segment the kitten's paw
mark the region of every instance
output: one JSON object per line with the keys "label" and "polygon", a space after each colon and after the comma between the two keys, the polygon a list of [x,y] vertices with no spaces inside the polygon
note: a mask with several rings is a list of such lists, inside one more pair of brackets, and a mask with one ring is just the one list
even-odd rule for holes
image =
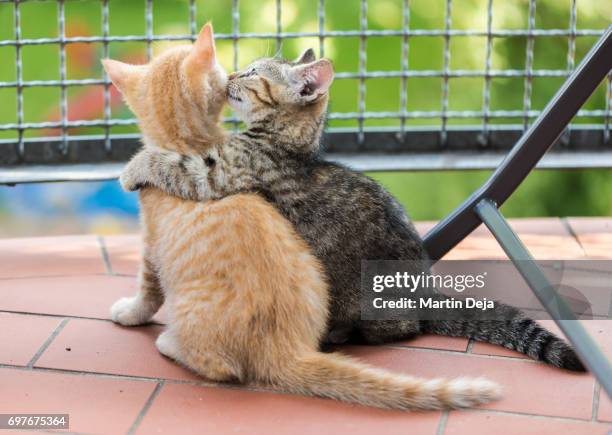
{"label": "kitten's paw", "polygon": [[146,185],[153,161],[151,152],[144,150],[136,154],[128,163],[124,168],[120,176],[119,181],[124,191],[135,191]]}
{"label": "kitten's paw", "polygon": [[133,297],[127,297],[119,299],[112,305],[110,313],[113,322],[126,326],[132,326],[141,325],[149,322],[153,314],[137,295]]}
{"label": "kitten's paw", "polygon": [[175,339],[173,335],[169,331],[165,331],[159,335],[156,341],[156,346],[159,352],[163,355],[174,360],[178,360],[178,347]]}
{"label": "kitten's paw", "polygon": [[130,167],[130,164],[124,168],[119,178],[119,181],[121,186],[124,191],[128,192],[133,191],[137,191],[146,184],[146,181],[139,171]]}

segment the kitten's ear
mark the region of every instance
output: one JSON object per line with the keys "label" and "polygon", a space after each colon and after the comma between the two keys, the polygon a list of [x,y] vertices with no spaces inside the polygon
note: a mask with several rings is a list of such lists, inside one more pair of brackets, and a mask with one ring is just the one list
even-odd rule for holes
{"label": "kitten's ear", "polygon": [[104,68],[110,79],[120,92],[124,94],[129,81],[140,74],[141,66],[133,65],[110,59],[103,59],[102,62]]}
{"label": "kitten's ear", "polygon": [[306,101],[310,101],[327,92],[333,81],[334,75],[333,67],[331,61],[327,59],[322,59],[306,64],[296,66],[292,68],[291,78],[295,85],[300,96]]}
{"label": "kitten's ear", "polygon": [[209,22],[202,28],[195,42],[189,55],[189,62],[194,65],[196,65],[204,69],[210,69],[216,64],[216,54],[212,24]]}
{"label": "kitten's ear", "polygon": [[311,48],[307,48],[294,62],[297,64],[303,64],[313,62],[316,60],[316,56],[314,50]]}

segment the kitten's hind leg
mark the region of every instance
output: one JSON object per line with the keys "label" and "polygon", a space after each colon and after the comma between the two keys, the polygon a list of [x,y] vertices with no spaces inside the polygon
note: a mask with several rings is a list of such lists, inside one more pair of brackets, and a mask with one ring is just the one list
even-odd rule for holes
{"label": "kitten's hind leg", "polygon": [[[220,382],[243,382],[244,380],[240,370],[237,370],[212,349],[199,349],[196,343],[193,347],[184,349],[183,355],[179,358],[169,356],[186,366],[200,375],[210,380]],[[166,354],[160,348],[158,343],[158,348],[160,352]],[[170,352],[179,352],[175,349],[170,349]],[[165,333],[159,336],[161,338]]]}
{"label": "kitten's hind leg", "polygon": [[242,382],[241,375],[236,372],[228,363],[218,356],[214,355],[209,355],[205,356],[199,356],[197,360],[191,359],[192,365],[190,365],[191,368],[204,377],[213,381],[224,382]]}
{"label": "kitten's hind leg", "polygon": [[116,301],[111,308],[111,319],[115,322],[125,326],[132,326],[144,324],[150,321],[153,316],[159,309],[164,301],[164,297],[157,274],[154,269],[152,264],[145,254],[142,261],[139,275],[140,287],[139,293],[135,296],[122,298]]}
{"label": "kitten's hind leg", "polygon": [[237,380],[237,377],[227,363],[212,353],[207,353],[195,352],[193,348],[197,348],[197,343],[190,349],[186,349],[186,352],[181,352],[174,332],[169,328],[160,334],[156,341],[156,347],[161,354],[189,368],[208,379],[215,381],[224,382]]}
{"label": "kitten's hind leg", "polygon": [[183,322],[179,320],[158,337],[157,344],[158,350],[163,354],[173,359],[202,376],[212,381],[223,382],[244,382],[242,371],[238,364],[232,364],[232,358],[226,358],[219,352],[224,346],[214,340],[210,341],[206,333],[194,333],[194,329],[208,327],[204,325],[189,325],[189,322]]}

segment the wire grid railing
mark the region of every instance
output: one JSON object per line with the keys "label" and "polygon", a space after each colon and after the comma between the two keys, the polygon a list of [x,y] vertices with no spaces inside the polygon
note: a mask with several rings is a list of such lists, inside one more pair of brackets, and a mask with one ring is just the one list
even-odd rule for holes
{"label": "wire grid railing", "polygon": [[[353,30],[335,30],[327,25],[325,0],[311,1],[308,7],[317,8],[318,31],[288,32],[283,29],[283,0],[275,0],[275,32],[241,32],[240,0],[231,0],[231,33],[216,33],[217,40],[231,40],[234,70],[239,68],[239,42],[248,39],[267,39],[275,41],[275,49],[280,50],[284,41],[299,38],[318,38],[319,54],[324,57],[326,41],[342,38],[358,38],[358,62],[356,71],[337,71],[336,80],[357,80],[357,111],[329,113],[329,121],[356,121],[355,127],[327,132],[327,144],[330,151],[351,153],[416,151],[421,152],[497,150],[510,147],[540,111],[532,108],[533,78],[566,78],[576,65],[576,40],[585,37],[600,37],[604,28],[577,28],[578,0],[569,0],[569,21],[566,28],[546,29],[536,28],[536,0],[528,0],[528,20],[526,29],[495,29],[493,25],[494,15],[494,0],[486,0],[486,29],[453,29],[453,7],[457,7],[456,1],[444,0],[444,23],[441,29],[421,29],[411,27],[411,0],[397,0],[401,5],[401,29],[370,29],[368,19],[368,0],[345,1],[346,8],[359,8],[359,27]],[[7,165],[120,161],[129,157],[139,145],[136,136],[113,134],[113,127],[136,125],[136,119],[114,117],[111,110],[111,85],[105,73],[101,78],[67,79],[67,48],[74,44],[102,44],[102,56],[108,57],[110,43],[142,42],[146,44],[146,58],[152,57],[152,44],[161,41],[193,41],[201,23],[196,22],[198,5],[195,0],[187,0],[189,33],[177,35],[155,34],[153,30],[154,13],[153,0],[144,0],[145,32],[141,35],[112,35],[109,24],[109,0],[99,0],[101,23],[101,36],[66,36],[66,0],[11,0],[2,2],[13,5],[14,38],[0,40],[0,47],[15,47],[15,81],[0,81],[0,89],[14,89],[16,93],[16,122],[0,122],[0,132],[12,132],[15,137],[0,141],[0,164]],[[565,132],[562,143],[577,149],[609,150],[612,97],[612,74],[607,77],[604,106],[578,112],[577,119],[597,120],[595,124],[573,126]],[[21,9],[26,1],[57,4],[57,37],[23,38]],[[26,46],[59,46],[59,80],[23,80],[23,51]],[[59,120],[28,123],[24,117],[24,89],[44,87],[59,89]],[[84,119],[69,118],[68,88],[103,86],[103,117]],[[482,70],[451,69],[451,41],[466,37],[486,37],[485,61]],[[372,71],[368,69],[368,41],[374,38],[401,38],[400,69]],[[483,78],[482,110],[451,110],[449,85],[456,78]],[[567,39],[567,60],[565,69],[534,69],[534,46],[537,39],[545,37],[562,37]],[[416,70],[410,68],[409,55],[412,40],[426,37],[443,39],[443,60],[441,69]],[[492,67],[493,45],[496,38],[516,38],[526,38],[525,65],[524,69],[496,69]],[[410,99],[408,84],[411,79],[436,78],[441,80],[440,110],[407,110]],[[367,111],[367,82],[376,79],[399,79],[399,107],[376,111]],[[500,110],[491,108],[492,81],[499,78],[523,79],[523,107]],[[70,130],[81,127],[97,127],[103,129],[103,135],[90,136],[70,134]],[[58,137],[26,138],[25,132],[59,130]],[[377,120],[395,120],[398,124],[377,129],[370,124]],[[476,120],[477,124],[456,127],[448,120]],[[426,126],[426,120],[439,120],[439,126]],[[513,119],[513,124],[501,124],[495,121]],[[120,9],[120,2],[112,6]]]}

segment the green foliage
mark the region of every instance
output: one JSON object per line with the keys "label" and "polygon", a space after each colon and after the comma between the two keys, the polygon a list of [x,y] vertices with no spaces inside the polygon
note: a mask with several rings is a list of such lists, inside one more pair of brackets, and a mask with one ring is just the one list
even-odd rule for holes
{"label": "green foliage", "polygon": [[[605,171],[553,171],[534,173],[504,209],[511,216],[590,214],[609,214],[611,210],[612,177]],[[418,219],[437,219],[451,210],[487,177],[483,172],[376,174],[407,206]],[[22,38],[53,38],[58,36],[58,10],[56,2],[21,2]],[[23,47],[23,79],[28,80],[59,80],[59,47],[54,44]],[[65,3],[66,29],[71,36],[102,35],[100,0],[83,0]],[[110,35],[140,35],[145,33],[145,2],[141,0],[110,0]],[[158,34],[189,34],[189,9],[187,0],[165,0],[153,2],[153,33]],[[450,48],[450,68],[454,70],[484,70],[487,37],[451,37]],[[218,40],[218,56],[229,70],[242,67],[256,57],[274,54],[279,48],[275,39],[240,39],[238,61],[235,65],[232,40]],[[24,114],[26,122],[39,122],[57,119],[59,111],[59,89],[35,86],[24,91]],[[370,38],[366,44],[368,71],[396,71],[401,69],[402,37]],[[407,111],[433,111],[442,109],[442,78],[410,78],[407,82]],[[276,0],[240,1],[240,32],[276,32]],[[319,32],[317,3],[311,0],[282,0],[282,30],[288,32]],[[409,70],[439,70],[443,68],[444,38],[424,36],[409,38]],[[389,79],[367,79],[366,84],[366,111],[400,111],[401,78]],[[482,110],[485,79],[479,78],[451,78],[449,84],[449,110]],[[542,37],[535,40],[533,69],[568,69],[568,42],[566,37]],[[492,42],[492,69],[525,69],[525,37],[495,37]],[[525,78],[492,78],[490,110],[522,110]],[[330,30],[355,30],[360,28],[360,1],[327,0],[325,4],[325,29]],[[360,39],[356,37],[325,38],[325,55],[333,59],[337,72],[358,71]],[[410,0],[410,29],[443,29],[445,24],[445,0]],[[452,29],[487,30],[487,0],[463,0],[453,4]],[[368,0],[368,29],[402,29],[402,0]],[[527,0],[493,2],[493,29],[527,29],[529,4]],[[542,0],[537,2],[535,27],[543,29],[569,29],[570,0]],[[218,33],[232,33],[231,1],[197,0],[197,24],[212,20]],[[608,26],[612,11],[608,2],[600,0],[581,0],[578,4],[577,28],[602,29]],[[359,79],[335,80],[332,91],[331,111],[358,112]],[[78,44],[96,61],[84,66],[75,63],[69,52],[67,78],[102,78],[102,72],[98,60],[102,55],[102,44]],[[532,109],[541,109],[559,87],[563,79],[533,78]],[[9,88],[0,89],[0,124],[16,122],[16,90]],[[110,43],[110,56],[122,59],[143,58],[145,44],[138,42]],[[15,47],[0,47],[0,81],[16,81]],[[0,3],[0,40],[14,39],[13,3]],[[319,38],[286,38],[280,50],[285,57],[293,57],[306,47],[319,47]],[[586,109],[602,109],[605,105],[605,89],[602,84],[585,105]],[[580,59],[595,41],[595,37],[577,37],[575,59]],[[399,119],[366,120],[365,126],[398,126]],[[440,125],[440,119],[409,119],[407,125]],[[76,87],[69,89],[69,105],[89,89]],[[132,117],[127,108],[119,106],[113,108],[113,117]],[[356,127],[357,121],[331,121],[330,127]],[[481,124],[479,119],[450,119],[449,124]],[[102,133],[102,128],[72,130],[69,134]],[[133,132],[135,127],[114,127],[110,133]],[[0,138],[15,138],[16,131],[0,131]],[[521,119],[496,119],[495,123],[522,123]],[[601,123],[601,119],[583,119],[579,122]],[[154,50],[162,49],[167,43],[154,43]],[[29,137],[49,132],[27,131]],[[103,117],[101,112],[92,117]]]}
{"label": "green foliage", "polygon": [[[502,212],[509,217],[552,216],[612,216],[612,170],[539,170],[531,174],[502,208]],[[460,204],[488,178],[489,171],[467,171],[461,172],[374,173],[368,174],[381,183],[396,196],[416,220],[437,220],[445,216]]]}

